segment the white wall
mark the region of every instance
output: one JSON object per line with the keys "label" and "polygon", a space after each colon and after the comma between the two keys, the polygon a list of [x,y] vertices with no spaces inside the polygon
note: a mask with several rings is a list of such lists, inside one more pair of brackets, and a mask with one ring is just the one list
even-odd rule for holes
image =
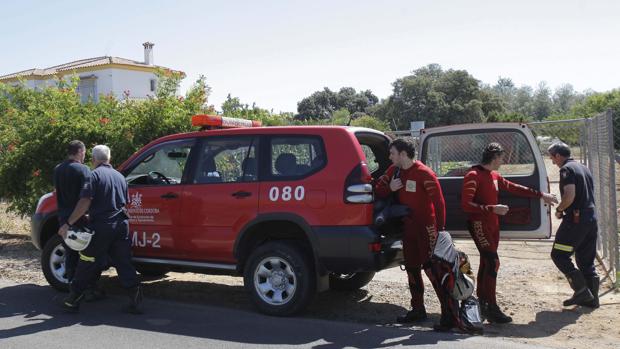
{"label": "white wall", "polygon": [[[96,86],[97,94],[107,95],[111,93],[118,99],[124,99],[124,91],[129,91],[129,98],[134,99],[145,99],[149,96],[154,96],[155,92],[150,90],[151,85],[150,80],[153,79],[157,80],[157,76],[154,73],[130,70],[126,70],[115,68],[109,68],[98,70],[79,73],[77,76],[82,77],[96,76]],[[46,80],[26,80],[25,83],[28,88],[42,88],[56,85],[54,79]],[[64,80],[70,80],[72,75],[64,76]]]}
{"label": "white wall", "polygon": [[150,91],[150,79],[157,79],[156,74],[148,72],[114,69],[110,69],[112,76],[112,87],[111,89],[116,97],[120,99],[124,97],[123,95],[124,91],[129,91],[129,98],[136,99],[144,99],[150,96],[155,96],[155,91]]}

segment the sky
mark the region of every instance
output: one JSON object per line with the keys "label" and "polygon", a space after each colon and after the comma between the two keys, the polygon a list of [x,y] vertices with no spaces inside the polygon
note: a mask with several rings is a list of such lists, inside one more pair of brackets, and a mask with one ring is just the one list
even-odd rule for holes
{"label": "sky", "polygon": [[154,64],[182,71],[188,75],[180,87],[183,94],[202,73],[213,90],[208,102],[219,110],[228,93],[244,102],[278,112],[296,112],[298,101],[325,87],[335,91],[343,87],[370,90],[381,99],[392,94],[392,82],[429,63],[438,63],[445,69],[463,69],[484,83],[494,84],[500,76],[511,78],[517,86],[526,85],[535,87],[543,80],[553,89],[568,82],[578,91],[591,90],[603,92],[620,87],[620,0],[542,0],[484,1],[480,0],[374,1],[361,0],[253,1],[133,1],[23,1],[4,2],[0,10],[0,76],[32,68],[43,68],[80,59],[107,55],[142,61],[144,57],[142,43],[146,41],[154,42]]}

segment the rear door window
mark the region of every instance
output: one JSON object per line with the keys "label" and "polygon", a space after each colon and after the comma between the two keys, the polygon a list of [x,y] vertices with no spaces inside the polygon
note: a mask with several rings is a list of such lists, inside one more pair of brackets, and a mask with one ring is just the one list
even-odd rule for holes
{"label": "rear door window", "polygon": [[384,135],[378,133],[361,131],[363,132],[356,132],[355,135],[361,147],[365,157],[368,168],[373,178],[377,178],[385,172],[391,163],[389,159],[389,151],[388,147],[389,143],[389,139]]}
{"label": "rear door window", "polygon": [[482,132],[474,132],[440,135],[429,137],[422,157],[428,166],[440,177],[463,177],[471,166],[479,163],[485,146],[493,141],[502,145],[505,150],[504,163],[498,171],[504,176],[528,176],[533,174],[536,168],[534,154],[532,149],[524,135],[519,132],[506,131],[502,132]]}
{"label": "rear door window", "polygon": [[272,179],[291,179],[302,178],[316,172],[325,166],[327,161],[322,139],[319,137],[298,135],[300,136],[279,136],[271,137],[269,146],[270,156],[269,177]]}

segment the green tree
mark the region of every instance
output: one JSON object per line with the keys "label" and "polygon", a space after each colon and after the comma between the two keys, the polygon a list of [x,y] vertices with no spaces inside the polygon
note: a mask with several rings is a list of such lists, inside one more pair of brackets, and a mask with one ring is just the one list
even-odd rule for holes
{"label": "green tree", "polygon": [[534,93],[533,100],[533,115],[536,120],[541,120],[551,115],[553,110],[553,104],[551,98],[551,90],[545,82],[540,82],[537,89]]}
{"label": "green tree", "polygon": [[618,153],[620,149],[620,89],[614,89],[614,90],[602,93],[593,93],[588,96],[582,101],[574,105],[571,112],[574,117],[591,117],[608,110],[611,110],[613,114],[614,147]]}
{"label": "green tree", "polygon": [[416,70],[410,75],[396,80],[393,84],[393,92],[376,111],[377,116],[399,129],[407,129],[411,121],[425,121],[427,127],[464,123],[483,122],[488,115],[498,114],[504,110],[502,104],[494,97],[483,93],[479,82],[465,70],[449,70],[445,71],[437,64],[432,64]]}
{"label": "green tree", "polygon": [[358,112],[365,112],[371,107],[378,103],[378,98],[369,90],[358,92],[353,87],[343,87],[336,93],[326,87],[321,91],[315,91],[312,95],[301,100],[298,104],[298,113],[296,117],[299,120],[322,119],[331,119],[337,110],[345,109],[352,114]]}

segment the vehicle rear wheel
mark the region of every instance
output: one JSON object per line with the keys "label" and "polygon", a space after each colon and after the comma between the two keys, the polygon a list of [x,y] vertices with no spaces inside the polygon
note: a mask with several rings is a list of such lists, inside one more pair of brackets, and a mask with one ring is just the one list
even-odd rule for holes
{"label": "vehicle rear wheel", "polygon": [[367,285],[373,278],[376,273],[374,272],[357,272],[359,273],[343,274],[331,273],[329,276],[329,284],[331,290],[344,291],[353,291],[361,288]]}
{"label": "vehicle rear wheel", "polygon": [[60,291],[67,292],[69,291],[69,281],[66,274],[65,261],[66,253],[62,238],[55,233],[46,243],[42,252],[41,261],[41,265],[43,273],[46,279],[51,286]]}
{"label": "vehicle rear wheel", "polygon": [[304,253],[299,244],[291,241],[277,241],[264,244],[253,251],[249,257],[244,272],[244,284],[253,302],[260,312],[270,315],[281,316],[286,316],[294,314],[304,309],[316,294],[316,278],[313,264],[308,255]]}

